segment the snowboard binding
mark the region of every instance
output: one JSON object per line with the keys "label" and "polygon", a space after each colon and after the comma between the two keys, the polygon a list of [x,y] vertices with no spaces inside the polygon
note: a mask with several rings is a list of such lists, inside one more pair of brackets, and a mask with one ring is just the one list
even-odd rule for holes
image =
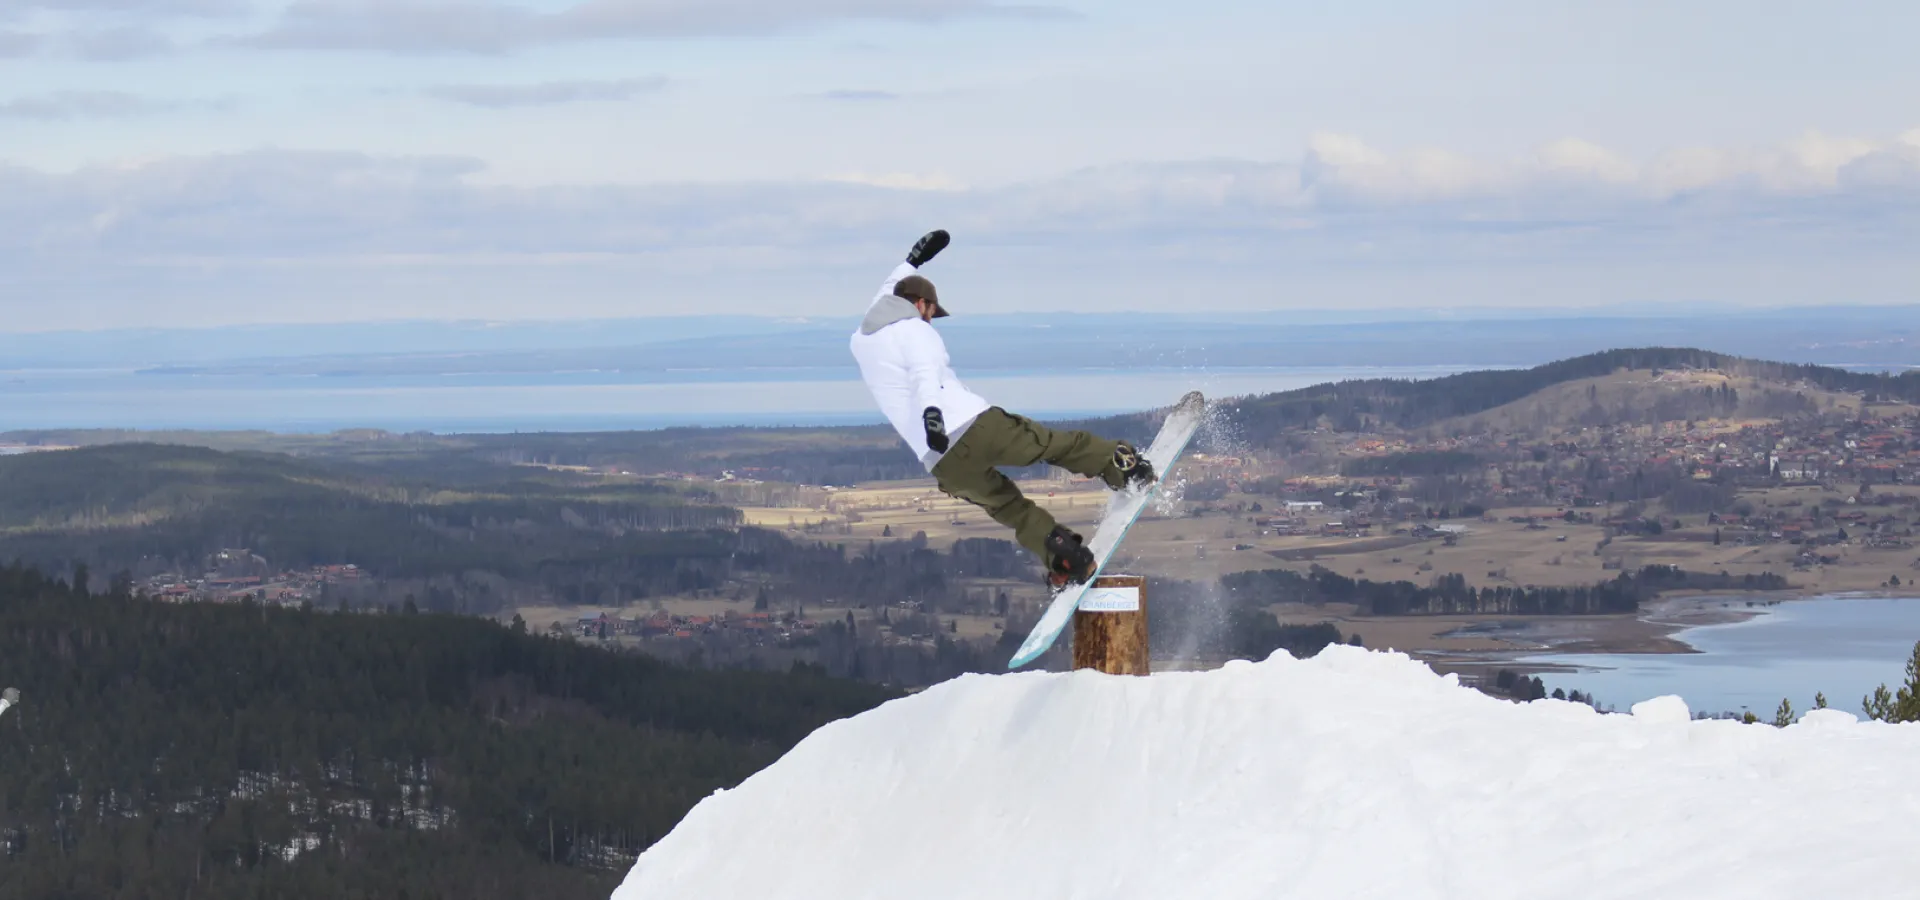
{"label": "snowboard binding", "polygon": [[1157,475],[1151,462],[1129,443],[1120,442],[1113,452],[1113,465],[1122,481],[1115,489],[1152,486],[1157,480]]}
{"label": "snowboard binding", "polygon": [[1080,535],[1062,526],[1056,525],[1045,541],[1048,560],[1048,579],[1050,588],[1057,591],[1071,584],[1083,583],[1093,576],[1096,562],[1093,552],[1084,542]]}

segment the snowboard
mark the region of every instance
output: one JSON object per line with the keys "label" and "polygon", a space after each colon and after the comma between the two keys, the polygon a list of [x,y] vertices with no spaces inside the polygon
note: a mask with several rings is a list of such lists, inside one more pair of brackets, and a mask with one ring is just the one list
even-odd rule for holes
{"label": "snowboard", "polygon": [[1152,485],[1113,492],[1109,498],[1107,511],[1096,527],[1090,545],[1095,558],[1095,574],[1085,582],[1069,585],[1055,595],[1043,616],[1009,662],[1010,669],[1026,665],[1050,648],[1070,620],[1073,613],[1144,508],[1159,492],[1166,478],[1196,432],[1205,413],[1205,399],[1199,391],[1187,393],[1172,409],[1144,454],[1161,478]]}

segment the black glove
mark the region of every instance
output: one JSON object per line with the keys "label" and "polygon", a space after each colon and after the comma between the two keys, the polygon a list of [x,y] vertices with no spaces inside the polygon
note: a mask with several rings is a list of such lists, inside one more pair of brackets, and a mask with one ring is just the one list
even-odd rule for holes
{"label": "black glove", "polygon": [[917,268],[923,266],[941,252],[950,242],[950,235],[944,230],[937,229],[927,233],[915,243],[906,258],[907,262]]}
{"label": "black glove", "polygon": [[923,413],[923,420],[928,446],[937,452],[945,453],[949,446],[949,440],[946,434],[942,414],[938,407],[929,406]]}

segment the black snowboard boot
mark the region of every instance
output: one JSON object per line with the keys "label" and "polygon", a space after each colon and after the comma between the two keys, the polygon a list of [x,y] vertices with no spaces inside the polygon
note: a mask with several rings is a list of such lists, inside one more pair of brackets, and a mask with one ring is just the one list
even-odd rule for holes
{"label": "black snowboard boot", "polygon": [[1086,546],[1080,535],[1062,526],[1056,525],[1045,541],[1049,584],[1055,591],[1068,585],[1085,582],[1094,575],[1095,559],[1090,548]]}
{"label": "black snowboard boot", "polygon": [[1120,487],[1146,487],[1157,481],[1157,476],[1150,461],[1129,443],[1120,442],[1114,451],[1113,464],[1120,477],[1121,483]]}

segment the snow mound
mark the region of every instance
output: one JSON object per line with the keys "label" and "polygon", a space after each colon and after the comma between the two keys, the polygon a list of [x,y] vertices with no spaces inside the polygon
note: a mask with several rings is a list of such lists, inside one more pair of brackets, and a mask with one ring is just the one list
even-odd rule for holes
{"label": "snow mound", "polygon": [[1633,704],[1630,709],[1630,714],[1640,720],[1657,723],[1683,723],[1691,720],[1691,711],[1682,698],[1672,695],[1652,698]]}
{"label": "snow mound", "polygon": [[1689,719],[1680,698],[1658,698],[1623,716],[1551,699],[1521,705],[1484,696],[1402,654],[1334,645],[1308,661],[1285,655],[1205,672],[1119,677],[1090,672],[966,676],[822,728],[739,788],[710,796],[636,863],[613,900],[966,898],[972,900],[1368,898],[1759,898],[1920,896],[1910,865],[1920,807],[1920,724],[1888,725],[1825,710],[1790,728]]}

